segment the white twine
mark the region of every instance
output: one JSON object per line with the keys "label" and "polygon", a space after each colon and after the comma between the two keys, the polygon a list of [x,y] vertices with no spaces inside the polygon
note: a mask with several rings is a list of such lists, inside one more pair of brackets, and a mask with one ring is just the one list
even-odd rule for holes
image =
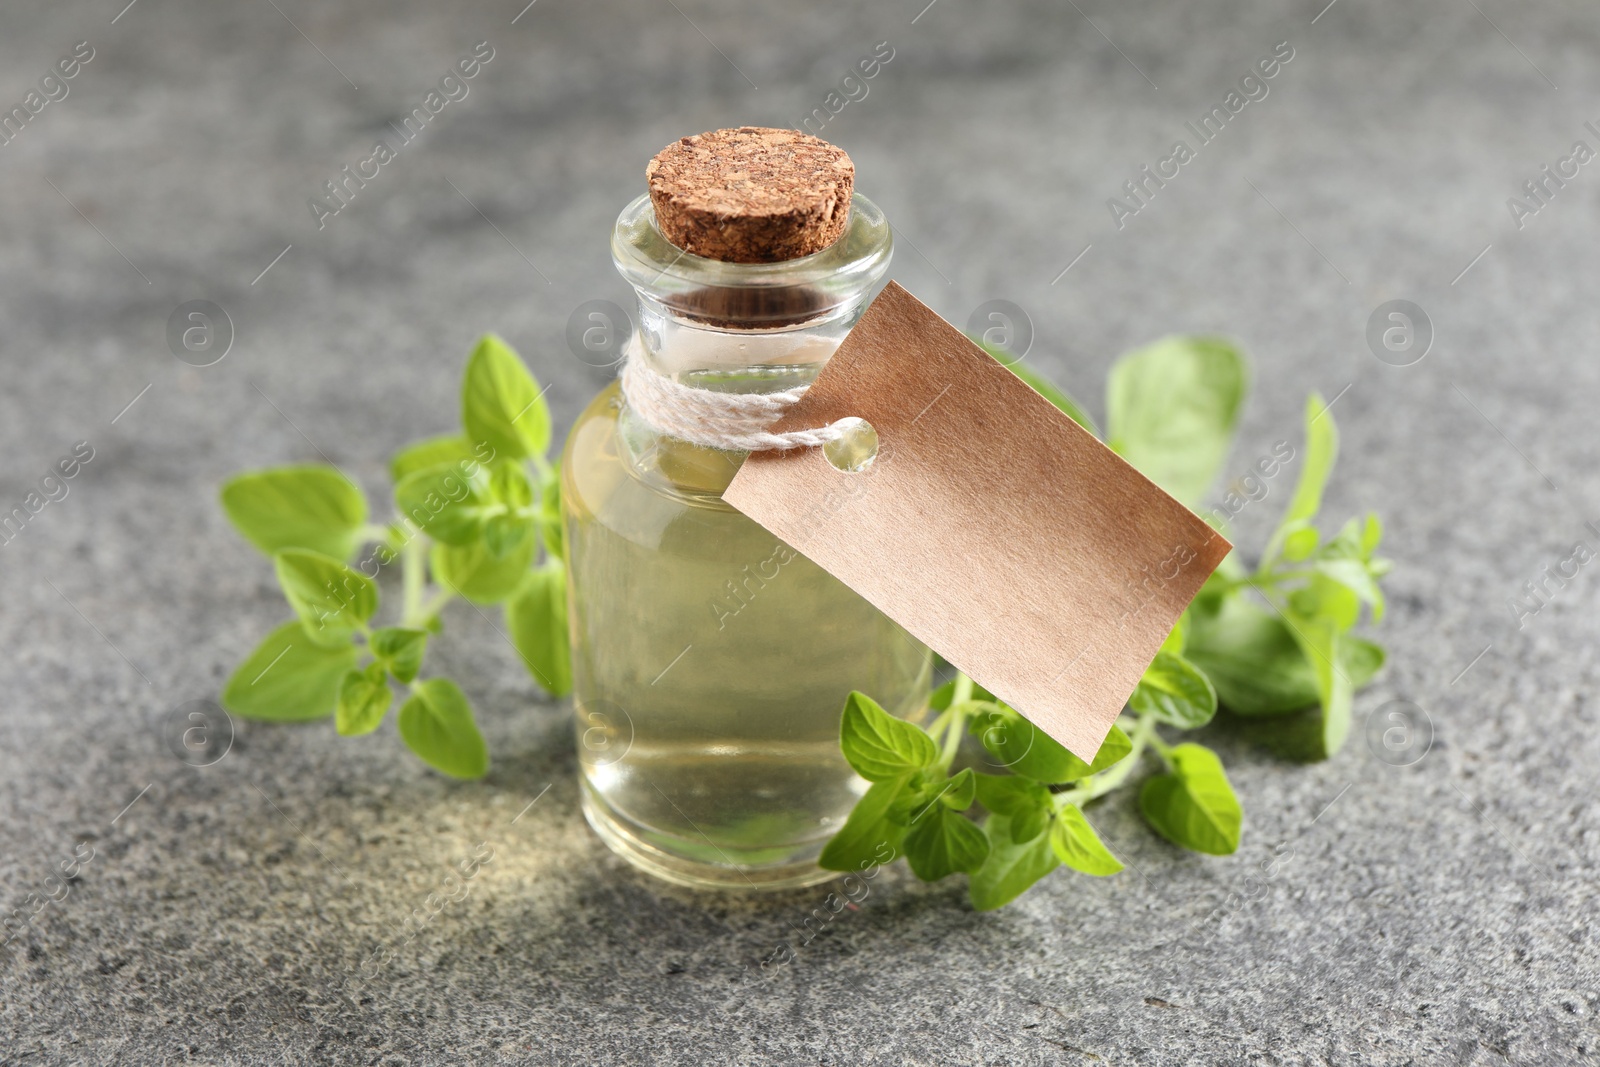
{"label": "white twine", "polygon": [[760,394],[725,392],[685,385],[651,368],[633,344],[629,346],[621,377],[621,390],[632,412],[655,431],[705,447],[742,451],[769,451],[820,446],[839,439],[847,432],[847,427],[837,423],[829,426],[775,433],[768,429],[803,397],[810,385]]}

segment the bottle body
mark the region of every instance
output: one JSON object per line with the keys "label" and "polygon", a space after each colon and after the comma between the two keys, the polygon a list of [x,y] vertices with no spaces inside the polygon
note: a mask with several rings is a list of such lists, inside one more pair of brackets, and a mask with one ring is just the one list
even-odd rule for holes
{"label": "bottle body", "polygon": [[[600,394],[574,426],[564,455],[562,484],[578,746],[586,817],[609,845],[637,865],[678,883],[735,887],[796,886],[827,878],[814,861],[867,787],[841,757],[837,732],[848,691],[859,688],[896,715],[916,716],[926,703],[931,664],[929,651],[862,598],[720,499],[744,455],[696,446],[658,434],[630,413],[615,384]],[[710,299],[724,309],[712,320],[686,315],[641,289],[641,331],[636,354],[664,372],[707,387],[764,392],[810,381],[861,309],[845,304],[837,315],[815,315],[814,299],[794,323],[749,325],[727,309],[745,305],[743,296]]]}

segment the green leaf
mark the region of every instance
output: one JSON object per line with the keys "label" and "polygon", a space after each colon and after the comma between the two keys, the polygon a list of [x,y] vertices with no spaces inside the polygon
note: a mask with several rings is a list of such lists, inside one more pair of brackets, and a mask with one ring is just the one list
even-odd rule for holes
{"label": "green leaf", "polygon": [[1184,729],[1193,729],[1205,724],[1214,717],[1217,706],[1217,694],[1204,674],[1185,658],[1170,652],[1160,651],[1146,671],[1129,699],[1129,707],[1137,713],[1153,715],[1157,720]]}
{"label": "green leaf", "polygon": [[462,386],[462,422],[470,440],[488,442],[500,457],[515,459],[544,454],[550,444],[551,428],[550,414],[537,383],[513,349],[497,336],[487,333],[479,341],[469,358]]}
{"label": "green leaf", "polygon": [[459,548],[481,541],[492,557],[499,559],[515,553],[525,538],[532,537],[538,517],[533,498],[533,489],[525,473],[518,464],[507,464],[490,470],[471,460],[455,465],[429,467],[409,473],[396,487],[397,507],[417,526],[436,540]]}
{"label": "green leaf", "polygon": [[1161,646],[1159,651],[1182,655],[1187,637],[1189,614],[1186,610],[1180,617]]}
{"label": "green leaf", "polygon": [[299,617],[308,637],[318,644],[334,647],[349,643],[351,637],[376,611],[378,604],[377,586],[371,579],[334,558],[307,549],[284,549],[275,554],[274,563],[279,582],[290,605]]}
{"label": "green leaf", "polygon": [[1341,639],[1339,649],[1341,667],[1351,682],[1352,693],[1364,687],[1379,673],[1386,661],[1386,651],[1382,645],[1370,640],[1350,634],[1344,634]]}
{"label": "green leaf", "polygon": [[534,490],[521,465],[509,464],[495,470],[488,484],[492,508],[483,530],[484,543],[494,557],[501,558],[513,552],[520,547],[524,539],[533,537],[540,518],[534,504]]}
{"label": "green leaf", "polygon": [[423,661],[428,635],[427,630],[397,627],[387,627],[373,631],[369,640],[370,649],[380,662],[397,681],[409,684],[416,676]]}
{"label": "green leaf", "polygon": [[336,730],[342,736],[355,736],[370,733],[380,724],[392,701],[393,693],[388,686],[384,666],[380,663],[373,663],[365,670],[351,670],[344,677],[340,689],[336,713]]}
{"label": "green leaf", "polygon": [[1286,523],[1312,520],[1320,509],[1323,493],[1337,459],[1339,441],[1337,427],[1328,407],[1319,394],[1313,393],[1308,397],[1305,412],[1306,448],[1300,475],[1284,518]]}
{"label": "green leaf", "polygon": [[1048,803],[1043,806],[1017,812],[1009,817],[1013,842],[1020,843],[1027,841],[1040,834],[1050,822],[1051,807]]}
{"label": "green leaf", "polygon": [[1371,605],[1373,622],[1381,621],[1384,611],[1384,598],[1377,582],[1370,572],[1366,563],[1360,559],[1337,558],[1319,560],[1314,565],[1318,574],[1343,587],[1362,601]]}
{"label": "green leaf", "polygon": [[933,740],[920,727],[891,716],[869,697],[857,691],[852,691],[845,702],[841,724],[841,747],[848,762],[863,778],[874,782],[892,779],[931,765],[938,759],[939,751]]}
{"label": "green leaf", "polygon": [[532,571],[515,597],[507,602],[504,611],[510,638],[528,669],[543,688],[553,696],[563,697],[572,691],[571,653],[568,626],[565,572],[559,560],[550,559]]}
{"label": "green leaf", "polygon": [[477,541],[485,523],[491,515],[501,514],[503,509],[494,507],[489,491],[489,478],[483,468],[475,463],[468,469],[453,464],[428,467],[413,471],[400,480],[395,488],[396,507],[418,528],[436,540],[450,545],[465,546]]}
{"label": "green leaf", "polygon": [[1361,534],[1361,553],[1363,558],[1370,560],[1382,540],[1383,527],[1378,515],[1370,512],[1366,517]]}
{"label": "green leaf", "polygon": [[1075,776],[1072,780],[1101,772],[1120,762],[1131,753],[1133,746],[1130,738],[1120,727],[1113,725],[1092,762],[1086,765],[1081,773],[1074,772]]}
{"label": "green leaf", "polygon": [[432,767],[450,776],[463,779],[481,778],[487,772],[488,756],[484,741],[474,721],[470,705],[455,683],[445,678],[431,678],[412,686],[412,694],[400,709],[398,720],[399,732],[408,747]]}
{"label": "green leaf", "polygon": [[976,871],[982,866],[990,850],[989,839],[983,830],[970,820],[939,803],[929,803],[913,819],[904,838],[903,846],[908,863],[917,877],[925,881],[936,881],[952,873]]}
{"label": "green leaf", "polygon": [[1322,616],[1305,616],[1291,611],[1287,620],[1294,638],[1312,667],[1316,682],[1318,698],[1322,708],[1323,741],[1326,755],[1331,756],[1341,748],[1349,731],[1353,688],[1349,674],[1342,668],[1344,629],[1337,621]]}
{"label": "green leaf", "polygon": [[855,805],[843,827],[824,847],[818,861],[820,866],[827,870],[850,871],[863,870],[890,862],[899,855],[906,828],[887,817],[890,807],[912,776],[908,773],[875,782]]}
{"label": "green leaf", "polygon": [[1076,766],[1082,763],[1056,741],[1008,706],[994,703],[989,710],[975,713],[969,721],[969,731],[979,738],[984,747],[994,758],[994,765],[1007,767],[1012,773],[1045,783],[1064,782]]}
{"label": "green leaf", "polygon": [[1123,870],[1123,865],[1105,846],[1078,807],[1068,804],[1059,810],[1051,828],[1050,839],[1051,848],[1058,859],[1071,869],[1094,876],[1109,876]]}
{"label": "green leaf", "polygon": [[499,559],[515,552],[528,539],[533,536],[533,529],[527,521],[511,515],[502,514],[493,516],[486,520],[482,530],[483,545],[494,558]]}
{"label": "green leaf", "polygon": [[547,554],[559,559],[564,557],[564,531],[561,511],[560,480],[559,467],[551,467],[546,470],[539,483],[538,520],[541,538]]}
{"label": "green leaf", "polygon": [[1195,506],[1209,489],[1227,455],[1248,386],[1248,373],[1242,356],[1231,343],[1217,338],[1172,336],[1118,359],[1108,379],[1108,443],[1136,468],[1184,504]]}
{"label": "green leaf", "polygon": [[1281,557],[1291,562],[1301,562],[1310,557],[1315,551],[1319,543],[1320,537],[1319,531],[1313,526],[1306,524],[1286,527],[1282,543]]}
{"label": "green leaf", "polygon": [[350,643],[335,649],[321,647],[309,639],[298,621],[290,621],[275,629],[231,675],[221,694],[222,705],[230,712],[246,718],[274,721],[303,721],[322,718],[334,712],[343,676],[357,663],[358,650]]}
{"label": "green leaf", "polygon": [[[1196,616],[1186,656],[1213,684],[1221,704],[1235,714],[1250,717],[1283,715],[1316,705],[1320,701],[1316,674],[1290,629],[1278,614],[1240,597],[1230,597],[1216,616]],[[1373,642],[1347,635],[1340,642],[1341,665],[1356,690],[1367,684],[1385,663],[1384,649]]]}
{"label": "green leaf", "polygon": [[943,790],[948,787],[949,777],[944,769],[935,764],[912,773],[907,783],[894,800],[889,811],[890,818],[902,824],[909,824],[915,816],[919,816],[928,806],[937,802]]}
{"label": "green leaf", "polygon": [[984,341],[977,337],[971,337],[976,344],[1061,411],[1071,418],[1092,435],[1099,436],[1097,428],[1082,407],[1061,388],[1047,378],[1032,369],[1004,349]]}
{"label": "green leaf", "polygon": [[1049,819],[1053,809],[1050,793],[1044,786],[1030,779],[1012,775],[1000,776],[977,774],[975,778],[976,796],[979,803],[992,813],[1007,816],[1013,839],[1018,843],[1028,840],[1040,833]]}
{"label": "green leaf", "polygon": [[1048,784],[1070,782],[1105,769],[1125,756],[1131,749],[1131,743],[1124,732],[1114,726],[1091,764],[1085,762],[1008,706],[999,703],[993,710],[975,714],[969,722],[969,728],[997,761],[1015,774]]}
{"label": "green leaf", "polygon": [[437,581],[475,603],[482,605],[498,603],[514,595],[526,578],[536,545],[532,539],[527,539],[502,558],[496,559],[481,542],[466,546],[435,545],[430,553],[430,565]]}
{"label": "green leaf", "polygon": [[992,813],[1012,815],[1020,811],[1050,803],[1050,793],[1043,785],[1031,779],[1013,775],[993,775],[980,773],[975,775],[974,787],[977,801]]}
{"label": "green leaf", "polygon": [[[1277,556],[1286,539],[1294,536],[1305,537],[1299,532],[1309,525],[1320,509],[1323,493],[1337,459],[1338,449],[1338,432],[1333,417],[1319,394],[1313,392],[1307,399],[1305,414],[1306,445],[1300,473],[1293,496],[1264,554],[1264,564],[1269,565]],[[1306,551],[1302,543],[1296,550]]]}
{"label": "green leaf", "polygon": [[1299,617],[1313,617],[1323,619],[1342,632],[1354,626],[1360,617],[1360,598],[1346,586],[1318,573],[1312,575],[1305,585],[1289,594],[1290,614]]}
{"label": "green leaf", "polygon": [[1242,811],[1219,760],[1213,752],[1197,744],[1187,743],[1173,747],[1167,754],[1173,771],[1155,776],[1145,782],[1140,792],[1140,808],[1147,822],[1160,834],[1177,845],[1207,854],[1226,855],[1236,851],[1240,838]]}
{"label": "green leaf", "polygon": [[[447,434],[420,440],[404,447],[390,459],[390,472],[392,480],[397,483],[413,472],[431,467],[446,466],[456,466],[462,463],[487,462],[474,452],[473,447],[462,434]],[[486,446],[481,450],[492,458],[493,453]]]}
{"label": "green leaf", "polygon": [[971,768],[966,768],[949,779],[938,795],[938,801],[954,811],[964,811],[974,803],[976,784],[974,773]]}
{"label": "green leaf", "polygon": [[969,895],[974,908],[981,911],[992,910],[1009,903],[1039,880],[1061,865],[1052,848],[1049,835],[1041,831],[1032,837],[1020,842],[1015,840],[1007,816],[993,813],[985,823],[990,842],[989,853],[983,865],[969,880]]}
{"label": "green leaf", "polygon": [[489,480],[490,498],[513,513],[530,514],[535,500],[534,489],[525,471],[520,465],[508,464],[494,469]]}
{"label": "green leaf", "polygon": [[236,528],[259,550],[269,556],[284,548],[306,548],[340,559],[348,559],[358,546],[368,512],[366,501],[360,490],[339,471],[328,466],[288,466],[238,474],[224,483],[220,491],[221,505]]}

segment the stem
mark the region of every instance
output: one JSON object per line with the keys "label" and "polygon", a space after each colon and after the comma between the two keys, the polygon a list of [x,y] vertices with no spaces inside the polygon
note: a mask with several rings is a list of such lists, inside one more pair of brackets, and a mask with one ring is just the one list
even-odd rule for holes
{"label": "stem", "polygon": [[[951,702],[948,708],[936,718],[929,731],[936,741],[941,743],[940,765],[947,771],[952,764],[957,753],[965,730],[966,719],[970,713],[974,685],[971,679],[963,673],[958,673],[954,680]],[[942,728],[945,732],[942,739],[938,732]]]}
{"label": "stem", "polygon": [[958,673],[954,679],[951,708],[971,700],[974,687],[972,679],[963,673]]}
{"label": "stem", "polygon": [[1132,748],[1128,756],[1109,769],[1082,781],[1072,789],[1055,795],[1057,807],[1070,803],[1080,807],[1084,804],[1122,786],[1136,768],[1146,745],[1153,747],[1166,760],[1165,752],[1169,749],[1155,732],[1156,720],[1149,716],[1140,716],[1130,736]]}
{"label": "stem", "polygon": [[402,550],[403,602],[402,615],[403,625],[412,625],[417,619],[417,614],[420,609],[425,580],[425,558],[422,553],[422,546],[418,539],[413,538]]}
{"label": "stem", "polygon": [[[1172,746],[1167,745],[1154,731],[1154,719],[1149,720],[1151,728],[1149,735],[1151,747],[1155,750],[1169,770],[1174,766],[1170,757]],[[1141,726],[1145,725],[1141,721]]]}
{"label": "stem", "polygon": [[952,764],[959,748],[965,730],[966,714],[963,706],[953,703],[949,711],[953,713],[944,738],[940,759],[941,766],[947,771]]}
{"label": "stem", "polygon": [[438,615],[441,610],[458,595],[454,589],[439,590],[420,610],[417,619],[418,627]]}

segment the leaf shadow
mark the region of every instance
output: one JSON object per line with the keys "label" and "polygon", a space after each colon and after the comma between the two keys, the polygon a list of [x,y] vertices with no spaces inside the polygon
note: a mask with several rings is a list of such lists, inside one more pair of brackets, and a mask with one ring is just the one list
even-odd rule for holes
{"label": "leaf shadow", "polygon": [[1210,726],[1220,735],[1264,749],[1277,759],[1299,764],[1321,762],[1329,757],[1324,742],[1321,708],[1313,707],[1301,711],[1272,716],[1240,716],[1222,708]]}

